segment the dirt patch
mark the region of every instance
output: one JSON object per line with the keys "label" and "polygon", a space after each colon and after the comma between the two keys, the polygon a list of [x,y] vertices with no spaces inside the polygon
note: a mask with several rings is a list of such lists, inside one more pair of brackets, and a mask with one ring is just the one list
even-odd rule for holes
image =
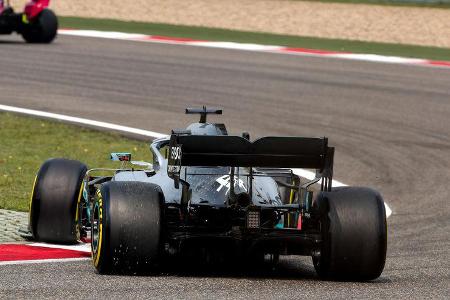
{"label": "dirt patch", "polygon": [[[333,3],[323,3],[276,0],[160,0],[111,0],[107,1],[89,0],[58,0],[51,3],[52,7],[59,15],[103,18],[199,26],[306,36],[408,44],[424,45],[450,48],[450,9],[381,6],[369,5],[357,5]],[[20,5],[25,1],[17,0],[12,3]]]}

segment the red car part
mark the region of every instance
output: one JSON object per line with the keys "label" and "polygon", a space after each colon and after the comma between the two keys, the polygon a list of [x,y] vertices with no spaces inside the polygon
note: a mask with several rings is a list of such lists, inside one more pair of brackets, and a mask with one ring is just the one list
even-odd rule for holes
{"label": "red car part", "polygon": [[30,20],[31,20],[39,15],[43,10],[49,6],[49,4],[50,0],[30,0],[25,6],[24,13],[29,21]]}

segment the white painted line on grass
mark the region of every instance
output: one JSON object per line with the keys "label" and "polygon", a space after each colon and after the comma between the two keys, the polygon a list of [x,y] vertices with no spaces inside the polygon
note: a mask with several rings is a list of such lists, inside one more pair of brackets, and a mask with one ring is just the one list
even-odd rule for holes
{"label": "white painted line on grass", "polygon": [[[141,135],[154,138],[160,138],[168,135],[160,133],[120,125],[81,118],[58,114],[45,112],[41,111],[2,105],[0,103],[0,110],[19,113],[47,118],[52,119],[62,120],[74,123],[82,124],[119,131]],[[311,180],[315,177],[315,173],[307,170],[301,169],[292,169],[296,174],[307,179]],[[347,185],[333,179],[332,186],[336,187],[341,186],[347,186]],[[385,202],[386,216],[389,217],[393,212]]]}
{"label": "white painted line on grass", "polygon": [[24,114],[65,121],[73,123],[87,125],[96,127],[109,129],[121,132],[125,132],[155,138],[160,138],[168,135],[151,131],[124,126],[110,123],[97,121],[88,119],[69,116],[60,114],[50,113],[42,111],[35,110],[3,105],[0,104],[0,110],[19,113]]}
{"label": "white painted line on grass", "polygon": [[4,261],[0,262],[0,266],[9,265],[15,265],[32,264],[36,264],[53,263],[58,262],[56,263],[63,262],[74,262],[91,260],[91,258],[89,257],[83,257],[81,258],[72,258],[52,259],[48,259],[30,260],[10,261]]}

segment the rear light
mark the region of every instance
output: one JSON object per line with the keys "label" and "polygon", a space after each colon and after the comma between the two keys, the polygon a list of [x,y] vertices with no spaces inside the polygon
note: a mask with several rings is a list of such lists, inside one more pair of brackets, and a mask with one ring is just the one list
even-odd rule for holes
{"label": "rear light", "polygon": [[255,229],[256,228],[260,228],[260,212],[258,211],[248,211],[247,218],[247,228],[251,228]]}

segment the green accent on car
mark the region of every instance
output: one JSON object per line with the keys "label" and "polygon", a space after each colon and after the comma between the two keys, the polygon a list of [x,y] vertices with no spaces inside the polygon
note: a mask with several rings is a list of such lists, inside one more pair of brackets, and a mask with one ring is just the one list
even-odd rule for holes
{"label": "green accent on car", "polygon": [[113,161],[123,161],[130,162],[131,160],[131,153],[126,152],[114,153],[114,152],[110,154],[110,159]]}

